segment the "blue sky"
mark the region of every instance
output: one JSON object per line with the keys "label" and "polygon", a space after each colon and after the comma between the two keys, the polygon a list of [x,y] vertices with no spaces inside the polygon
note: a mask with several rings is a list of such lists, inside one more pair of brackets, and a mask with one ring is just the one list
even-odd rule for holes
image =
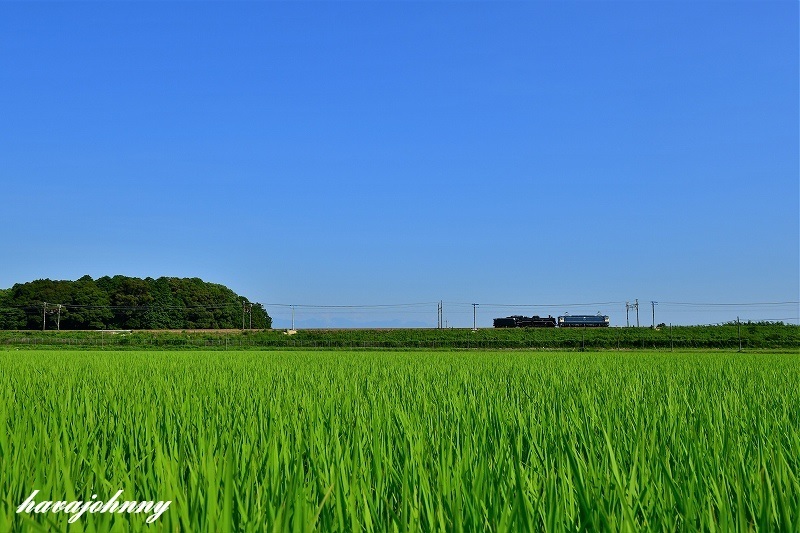
{"label": "blue sky", "polygon": [[[57,2],[0,2],[0,180],[2,184],[0,288],[39,278],[62,279],[108,275],[201,277],[264,303],[328,305],[427,303],[422,307],[361,310],[297,309],[298,325],[436,325],[436,301],[443,300],[449,326],[472,326],[472,302],[482,303],[477,323],[488,327],[494,315],[602,312],[624,325],[626,300],[640,299],[642,323],[649,323],[650,300],[665,302],[657,308],[657,322],[710,323],[741,317],[798,319],[798,306],[684,306],[665,303],[797,302],[800,289],[798,3],[788,2]],[[289,325],[288,308],[267,306],[278,328]],[[491,304],[532,304],[509,309]]]}

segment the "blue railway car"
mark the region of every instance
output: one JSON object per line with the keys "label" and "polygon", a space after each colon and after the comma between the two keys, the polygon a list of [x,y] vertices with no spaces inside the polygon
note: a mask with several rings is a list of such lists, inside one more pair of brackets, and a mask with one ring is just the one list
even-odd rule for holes
{"label": "blue railway car", "polygon": [[609,327],[609,317],[604,315],[567,315],[558,317],[558,327]]}

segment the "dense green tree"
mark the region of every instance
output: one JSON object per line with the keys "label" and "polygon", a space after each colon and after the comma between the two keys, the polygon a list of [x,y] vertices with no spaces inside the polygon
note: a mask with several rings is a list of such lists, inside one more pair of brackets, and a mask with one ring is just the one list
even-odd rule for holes
{"label": "dense green tree", "polygon": [[271,327],[271,319],[261,304],[253,303],[222,285],[205,282],[198,278],[185,278],[167,277],[143,279],[118,275],[112,277],[104,276],[95,280],[87,275],[76,281],[39,280],[15,285],[10,289],[0,291],[0,329],[41,329],[45,320],[47,329],[56,329],[56,319],[60,318],[61,329],[237,329],[244,323],[255,328],[264,329]]}
{"label": "dense green tree", "polygon": [[24,327],[26,323],[25,311],[19,307],[15,307],[12,301],[12,294],[10,289],[0,289],[0,329],[20,329]]}
{"label": "dense green tree", "polygon": [[[16,284],[10,289],[11,295],[10,305],[23,309],[25,313],[25,323],[22,329],[42,329],[49,315],[48,311],[52,311],[54,307],[47,307],[49,305],[70,301],[69,282],[53,281],[48,279],[44,279],[22,284]],[[51,325],[55,325],[54,321],[50,321]]]}
{"label": "dense green tree", "polygon": [[100,288],[90,276],[86,275],[73,283],[73,288],[71,304],[67,310],[67,318],[66,323],[62,322],[63,329],[104,329],[106,324],[111,322],[114,316],[111,310],[108,294]]}

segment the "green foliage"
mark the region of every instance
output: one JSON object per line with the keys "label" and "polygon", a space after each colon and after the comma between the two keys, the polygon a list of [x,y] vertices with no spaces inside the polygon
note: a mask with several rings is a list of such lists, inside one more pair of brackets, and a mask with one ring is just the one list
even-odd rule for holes
{"label": "green foliage", "polygon": [[[122,329],[193,329],[200,328],[223,329],[242,327],[243,303],[249,310],[250,302],[222,285],[205,282],[198,278],[180,278],[168,277],[143,279],[118,275],[113,277],[104,276],[96,280],[87,275],[76,281],[54,281],[46,279],[16,285],[0,294],[0,329],[23,329],[42,330],[44,320],[48,329],[56,329],[56,321],[60,319],[60,330]],[[254,328],[270,328],[271,319],[261,304],[252,304],[252,320]],[[246,325],[250,326],[249,316]]]}
{"label": "green foliage", "polygon": [[152,527],[142,517],[87,513],[80,520],[81,531],[169,531],[578,531],[800,531],[800,356],[715,353],[437,352],[60,352],[0,352],[0,450],[0,531],[67,530],[64,515],[31,515],[26,523],[15,509],[36,488],[44,499],[86,499],[95,492],[101,500],[124,488],[126,499],[173,500],[171,507]]}
{"label": "green foliage", "polygon": [[102,290],[90,276],[84,276],[74,283],[72,301],[76,305],[67,308],[64,314],[64,329],[104,329],[106,323],[111,323],[114,316],[110,309],[110,299],[108,293]]}
{"label": "green foliage", "polygon": [[484,329],[473,331],[469,329],[301,330],[291,335],[281,330],[225,331],[136,331],[115,335],[99,332],[40,332],[0,332],[0,345],[12,345],[20,347],[119,347],[122,339],[129,348],[210,349],[256,348],[271,349],[437,349],[460,349],[567,350],[578,351],[650,349],[664,350],[699,349],[741,350],[800,350],[800,325],[751,324],[746,327],[726,326],[695,326],[656,330],[649,328],[590,328]]}
{"label": "green foliage", "polygon": [[13,330],[25,328],[26,320],[24,310],[11,306],[12,296],[10,289],[0,289],[0,330]]}

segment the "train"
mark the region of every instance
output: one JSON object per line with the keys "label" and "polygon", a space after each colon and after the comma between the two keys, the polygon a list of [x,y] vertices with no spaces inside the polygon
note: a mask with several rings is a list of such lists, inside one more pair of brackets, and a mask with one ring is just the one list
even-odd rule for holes
{"label": "train", "polygon": [[555,318],[551,316],[543,317],[536,315],[529,317],[518,315],[514,315],[507,317],[494,319],[493,324],[494,328],[515,328],[538,327],[609,327],[609,317],[606,315],[597,315],[566,315]]}
{"label": "train", "polygon": [[495,328],[535,327],[556,327],[557,323],[555,318],[551,316],[544,318],[537,316],[527,317],[519,315],[514,315],[503,318],[495,318],[493,324]]}

